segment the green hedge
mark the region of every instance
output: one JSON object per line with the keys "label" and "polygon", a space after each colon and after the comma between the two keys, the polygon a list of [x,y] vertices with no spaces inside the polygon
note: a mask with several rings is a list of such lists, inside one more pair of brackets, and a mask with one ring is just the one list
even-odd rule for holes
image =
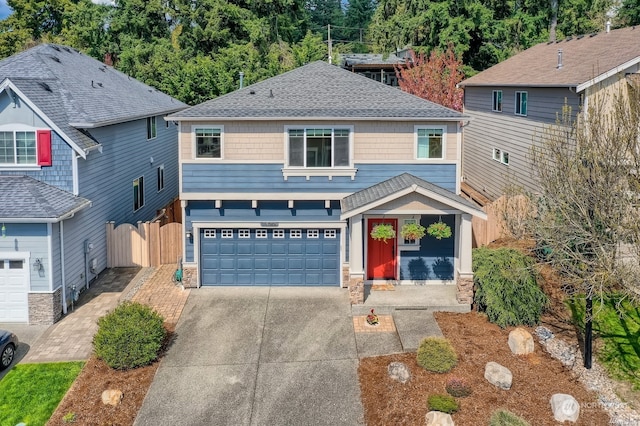
{"label": "green hedge", "polygon": [[156,360],[166,335],[166,331],[163,325],[163,317],[149,307],[138,303],[126,302],[98,320],[98,330],[93,340],[94,349],[97,357],[105,361],[111,368],[123,370],[147,365]]}
{"label": "green hedge", "polygon": [[537,324],[544,309],[548,303],[548,299],[537,284],[533,259],[516,250],[507,248],[489,249],[484,247],[473,250],[473,265],[475,288],[474,301],[479,311],[485,311],[490,321],[502,327],[522,325],[533,325]]}

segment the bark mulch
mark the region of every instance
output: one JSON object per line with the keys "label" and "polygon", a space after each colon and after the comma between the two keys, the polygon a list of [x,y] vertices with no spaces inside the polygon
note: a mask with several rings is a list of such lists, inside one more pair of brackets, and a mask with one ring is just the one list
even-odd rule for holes
{"label": "bark mulch", "polygon": [[[440,374],[428,372],[417,365],[414,352],[361,359],[359,369],[360,386],[367,425],[424,425],[427,411],[427,397],[434,393],[445,393],[445,382],[452,377],[463,378],[471,387],[473,392],[470,396],[457,399],[461,409],[451,416],[456,425],[488,425],[492,411],[499,409],[506,409],[522,417],[535,426],[557,425],[561,424],[554,420],[549,401],[553,393],[565,393],[573,395],[581,405],[581,413],[576,425],[607,425],[610,417],[598,406],[596,394],[587,390],[560,362],[550,357],[536,341],[534,353],[526,356],[512,355],[507,343],[508,335],[512,328],[501,329],[496,325],[489,323],[484,315],[474,312],[463,314],[436,312],[436,318],[444,334],[451,342],[457,351],[459,359],[457,366],[450,373]],[[513,385],[509,391],[502,390],[487,382],[484,376],[485,363],[494,361],[510,369],[513,374]],[[413,377],[405,385],[388,378],[387,365],[394,361],[404,362],[410,369]]]}

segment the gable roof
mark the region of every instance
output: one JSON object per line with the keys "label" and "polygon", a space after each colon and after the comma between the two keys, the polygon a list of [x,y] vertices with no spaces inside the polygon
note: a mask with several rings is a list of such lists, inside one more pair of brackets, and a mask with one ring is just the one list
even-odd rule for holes
{"label": "gable roof", "polygon": [[316,61],[279,75],[173,114],[168,117],[174,120],[197,120],[228,119],[267,120],[279,119],[296,120],[347,120],[351,119],[366,120],[420,120],[431,119],[456,121],[467,117],[458,112],[341,68],[321,61]]}
{"label": "gable roof", "polygon": [[346,219],[413,192],[419,193],[427,197],[467,213],[486,219],[486,213],[474,203],[454,193],[408,173],[404,173],[352,194],[341,200],[342,215],[341,219]]}
{"label": "gable roof", "polygon": [[[605,77],[612,75],[640,62],[640,27],[629,27],[610,31],[575,37],[569,37],[563,40],[538,44],[460,83],[460,87],[473,86],[518,86],[541,87],[580,87],[579,91],[601,80]],[[562,52],[562,67],[558,67],[560,48]]]}
{"label": "gable roof", "polygon": [[0,192],[4,200],[0,205],[0,221],[15,222],[59,222],[74,213],[90,206],[92,202],[87,199],[75,196],[70,193],[27,176],[0,176]]}
{"label": "gable roof", "polygon": [[150,116],[167,114],[182,109],[187,105],[108,66],[99,61],[68,47],[54,44],[42,44],[0,61],[0,82],[8,79],[43,113],[49,117],[62,132],[74,141],[81,150],[90,150],[99,145],[87,133],[79,130],[104,126],[138,119]]}

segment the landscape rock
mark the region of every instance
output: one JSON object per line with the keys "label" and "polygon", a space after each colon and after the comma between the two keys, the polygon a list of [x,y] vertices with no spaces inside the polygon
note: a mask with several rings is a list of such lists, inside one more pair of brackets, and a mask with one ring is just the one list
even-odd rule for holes
{"label": "landscape rock", "polygon": [[508,343],[509,347],[514,354],[519,355],[525,355],[534,352],[534,341],[532,335],[526,330],[522,328],[518,327],[510,332],[508,338]]}
{"label": "landscape rock", "polygon": [[411,377],[411,374],[408,367],[404,363],[400,362],[393,362],[388,365],[388,373],[389,377],[393,379],[402,383],[406,383]]}
{"label": "landscape rock", "polygon": [[550,402],[555,421],[562,422],[567,421],[576,422],[578,418],[580,410],[580,406],[577,400],[573,396],[566,394],[555,394],[551,396]]}
{"label": "landscape rock", "polygon": [[552,331],[547,328],[543,326],[540,326],[536,327],[535,332],[539,339],[542,343],[546,342],[546,341],[554,338],[554,335]]}
{"label": "landscape rock", "polygon": [[512,375],[511,371],[507,368],[495,362],[488,362],[485,367],[485,371],[484,375],[485,379],[494,385],[502,389],[507,390],[511,389],[512,381]]}
{"label": "landscape rock", "polygon": [[426,426],[454,426],[453,420],[450,414],[445,413],[437,411],[431,411],[427,413],[425,418],[426,422]]}
{"label": "landscape rock", "polygon": [[123,393],[121,390],[113,389],[109,389],[102,392],[102,400],[103,404],[108,405],[117,406],[121,401],[123,397]]}
{"label": "landscape rock", "polygon": [[564,365],[572,369],[576,362],[577,347],[570,345],[564,341],[559,339],[552,339],[546,342],[545,348],[550,355],[555,358],[561,361],[563,365]]}

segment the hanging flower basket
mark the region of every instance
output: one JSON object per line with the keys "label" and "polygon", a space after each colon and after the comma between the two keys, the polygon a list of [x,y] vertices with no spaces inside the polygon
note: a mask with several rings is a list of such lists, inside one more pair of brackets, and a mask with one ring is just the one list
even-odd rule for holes
{"label": "hanging flower basket", "polygon": [[370,234],[372,239],[377,240],[381,240],[386,243],[387,240],[395,238],[396,234],[395,230],[391,224],[376,224],[372,229]]}
{"label": "hanging flower basket", "polygon": [[401,231],[401,235],[403,239],[410,240],[418,240],[425,236],[426,228],[417,223],[407,223],[402,226]]}
{"label": "hanging flower basket", "polygon": [[434,237],[439,240],[443,238],[450,238],[452,234],[451,228],[446,224],[441,221],[433,223],[427,228],[427,232],[430,236]]}

